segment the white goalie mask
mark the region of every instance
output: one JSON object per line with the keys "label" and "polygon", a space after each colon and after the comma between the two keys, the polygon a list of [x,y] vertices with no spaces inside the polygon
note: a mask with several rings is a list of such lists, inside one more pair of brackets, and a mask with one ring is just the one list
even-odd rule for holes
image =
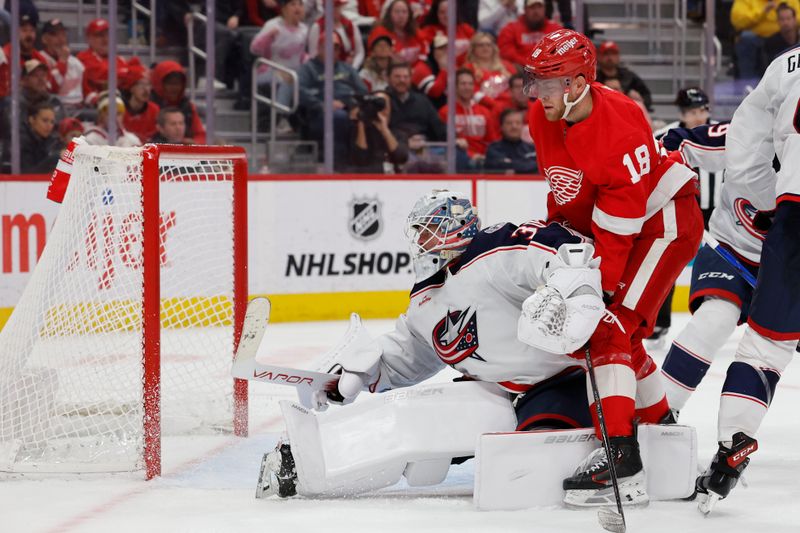
{"label": "white goalie mask", "polygon": [[434,274],[463,252],[480,229],[480,221],[469,199],[462,193],[443,190],[434,190],[417,201],[407,219],[405,232],[410,248],[416,280],[421,281]]}

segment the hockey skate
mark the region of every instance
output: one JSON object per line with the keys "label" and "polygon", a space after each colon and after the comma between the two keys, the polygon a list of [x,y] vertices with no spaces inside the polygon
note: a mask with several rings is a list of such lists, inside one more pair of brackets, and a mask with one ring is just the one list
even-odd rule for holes
{"label": "hockey skate", "polygon": [[660,419],[658,423],[664,425],[670,425],[677,424],[679,416],[680,411],[671,407],[668,412]]}
{"label": "hockey skate", "polygon": [[749,463],[749,455],[758,449],[757,441],[741,432],[733,435],[732,448],[727,448],[720,442],[718,451],[706,472],[698,477],[696,483],[696,491],[699,499],[698,508],[704,514],[710,513],[718,501],[725,498],[736,485],[743,471]]}
{"label": "hockey skate", "polygon": [[259,499],[275,495],[284,498],[295,496],[297,477],[294,459],[291,453],[290,444],[279,442],[274,450],[265,454],[262,458],[258,480],[255,497]]}
{"label": "hockey skate", "polygon": [[670,328],[666,327],[655,326],[650,336],[646,338],[644,342],[647,350],[654,351],[663,350],[667,345],[667,334]]}
{"label": "hockey skate", "polygon": [[[612,506],[616,505],[609,467],[605,449],[601,447],[590,454],[584,462],[579,466],[574,475],[562,481],[565,492],[564,503],[569,507],[581,507]],[[621,500],[625,506],[643,506],[650,502],[646,489],[646,481],[636,436],[629,437],[610,437],[610,443],[618,481]]]}

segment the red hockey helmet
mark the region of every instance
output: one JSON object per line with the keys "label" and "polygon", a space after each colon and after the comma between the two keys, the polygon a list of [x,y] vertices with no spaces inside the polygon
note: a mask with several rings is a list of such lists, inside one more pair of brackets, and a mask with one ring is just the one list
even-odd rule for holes
{"label": "red hockey helmet", "polygon": [[584,35],[573,30],[561,29],[550,33],[544,36],[534,49],[528,62],[524,69],[531,83],[534,79],[544,79],[579,75],[583,75],[588,84],[596,79],[596,52],[593,43]]}

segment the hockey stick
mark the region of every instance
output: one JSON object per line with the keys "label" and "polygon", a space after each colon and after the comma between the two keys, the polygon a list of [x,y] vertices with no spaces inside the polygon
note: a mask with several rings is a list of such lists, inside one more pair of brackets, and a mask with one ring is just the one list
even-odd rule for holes
{"label": "hockey stick", "polygon": [[616,469],[614,462],[607,428],[604,416],[594,370],[588,345],[585,350],[585,357],[593,395],[604,448],[608,462],[612,485],[617,506],[617,514],[612,510],[607,508],[603,508],[598,511],[598,519],[601,525],[605,530],[617,533],[624,533],[626,530],[626,525],[620,493]]}
{"label": "hockey stick", "polygon": [[264,335],[269,318],[271,307],[268,298],[255,298],[248,303],[242,330],[241,338],[231,371],[232,377],[248,380],[306,388],[313,390],[334,390],[340,376],[336,374],[309,371],[279,366],[262,364],[255,361],[255,357]]}
{"label": "hockey stick", "polygon": [[703,236],[703,241],[710,247],[724,260],[737,271],[748,284],[754,288],[756,283],[756,279],[752,274],[733,254],[723,247],[720,244],[708,231],[704,231]]}
{"label": "hockey stick", "polygon": [[[724,260],[737,271],[752,288],[755,288],[756,279],[744,265],[731,253],[726,249],[720,245],[718,241],[705,230],[703,236],[703,241],[710,247]],[[795,348],[796,352],[800,353],[800,341]]]}

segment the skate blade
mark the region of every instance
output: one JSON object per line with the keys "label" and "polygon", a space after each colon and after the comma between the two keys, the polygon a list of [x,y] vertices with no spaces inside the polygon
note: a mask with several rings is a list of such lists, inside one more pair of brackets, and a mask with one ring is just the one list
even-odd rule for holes
{"label": "skate blade", "polygon": [[[571,491],[567,491],[563,500],[564,506],[569,509],[580,510],[590,508],[616,508],[616,501],[612,491],[609,497],[605,496],[601,497],[593,497],[588,499],[582,494],[576,495],[570,494]],[[649,498],[646,494],[633,499],[623,499],[622,503],[624,508],[643,508],[648,506],[650,502]],[[584,491],[575,491],[579,493]]]}
{"label": "skate blade", "polygon": [[271,486],[266,484],[268,480],[269,473],[268,472],[268,458],[269,454],[265,453],[262,458],[257,484],[255,496],[256,499],[263,499],[274,494],[274,490],[271,490]]}
{"label": "skate blade", "polygon": [[616,533],[625,533],[626,527],[624,516],[608,508],[603,508],[598,511],[598,519],[600,524],[605,530]]}
{"label": "skate blade", "polygon": [[[602,489],[594,490],[566,490],[563,500],[566,507],[574,509],[592,507],[616,507],[616,499],[612,485]],[[646,491],[645,479],[643,475],[638,474],[630,479],[620,484],[619,489],[623,506],[635,508],[648,506],[649,502],[649,496]]]}
{"label": "skate blade", "polygon": [[698,509],[703,515],[708,516],[716,505],[719,500],[722,499],[719,495],[713,492],[709,492],[704,498],[699,498],[698,505]]}

